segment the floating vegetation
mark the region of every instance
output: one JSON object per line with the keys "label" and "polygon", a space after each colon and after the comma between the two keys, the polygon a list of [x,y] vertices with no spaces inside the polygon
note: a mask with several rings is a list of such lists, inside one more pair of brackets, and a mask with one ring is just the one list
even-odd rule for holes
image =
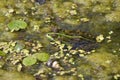
{"label": "floating vegetation", "polygon": [[48,61],[50,56],[49,54],[43,52],[41,53],[35,53],[34,55],[28,56],[27,57],[23,59],[22,63],[26,66],[30,66],[35,64],[37,61],[38,60],[44,62]]}
{"label": "floating vegetation", "polygon": [[19,20],[13,20],[15,21],[11,21],[8,25],[8,29],[9,28],[11,32],[20,30],[21,29],[25,29],[27,27],[27,23],[25,21]]}
{"label": "floating vegetation", "polygon": [[49,60],[50,55],[48,53],[42,52],[40,53],[38,53],[34,54],[36,58],[40,61],[45,62]]}
{"label": "floating vegetation", "polygon": [[37,62],[36,58],[33,57],[33,56],[29,56],[25,58],[24,58],[22,62],[25,66],[30,66],[36,63]]}

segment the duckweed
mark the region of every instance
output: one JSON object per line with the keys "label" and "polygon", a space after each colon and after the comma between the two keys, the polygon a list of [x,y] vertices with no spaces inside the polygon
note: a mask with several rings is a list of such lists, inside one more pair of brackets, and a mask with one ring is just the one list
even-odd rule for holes
{"label": "duckweed", "polygon": [[33,65],[37,62],[36,58],[33,57],[33,56],[29,56],[25,58],[24,58],[22,62],[25,66],[29,66]]}
{"label": "duckweed", "polygon": [[36,58],[40,61],[45,62],[49,60],[50,55],[47,53],[44,52],[40,53],[36,53]]}
{"label": "duckweed", "polygon": [[25,29],[27,27],[27,23],[25,21],[19,20],[13,20],[15,21],[11,21],[8,25],[8,29],[9,28],[11,32],[20,30],[21,29]]}

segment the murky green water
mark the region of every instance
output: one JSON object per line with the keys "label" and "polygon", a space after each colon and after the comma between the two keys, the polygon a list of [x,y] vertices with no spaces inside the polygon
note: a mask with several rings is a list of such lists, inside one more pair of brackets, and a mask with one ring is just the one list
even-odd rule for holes
{"label": "murky green water", "polygon": [[[14,80],[27,80],[20,77],[23,76],[30,78],[32,80],[90,80],[120,80],[120,35],[119,37],[120,31],[120,0],[65,0],[67,1],[61,0],[1,0],[0,3],[0,69],[0,79],[4,80],[8,80],[8,78]],[[24,21],[28,26],[24,29],[20,28],[20,29],[15,31],[11,31],[8,25],[11,22],[17,20]],[[42,53],[46,53],[51,57],[47,58],[44,54],[44,57],[36,58],[36,54],[40,54]],[[33,61],[30,59],[27,64],[23,62],[26,58],[31,56],[36,59]],[[9,76],[6,74],[12,74]]]}

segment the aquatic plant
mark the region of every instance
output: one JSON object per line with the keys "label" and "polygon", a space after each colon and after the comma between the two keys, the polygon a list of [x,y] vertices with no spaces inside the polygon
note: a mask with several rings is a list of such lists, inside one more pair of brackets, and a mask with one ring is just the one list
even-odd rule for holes
{"label": "aquatic plant", "polygon": [[30,66],[35,64],[37,61],[38,60],[44,62],[48,61],[50,56],[48,53],[42,52],[40,53],[36,53],[23,59],[22,63],[26,66]]}
{"label": "aquatic plant", "polygon": [[25,21],[21,20],[13,20],[15,21],[11,21],[8,25],[8,27],[11,31],[11,32],[20,30],[21,29],[25,29],[27,27],[27,23]]}
{"label": "aquatic plant", "polygon": [[25,58],[24,58],[22,62],[25,66],[29,66],[33,65],[37,62],[36,58],[33,57],[33,56],[29,56]]}
{"label": "aquatic plant", "polygon": [[48,53],[43,52],[41,53],[36,53],[35,56],[38,60],[43,62],[48,61],[48,60],[50,56]]}

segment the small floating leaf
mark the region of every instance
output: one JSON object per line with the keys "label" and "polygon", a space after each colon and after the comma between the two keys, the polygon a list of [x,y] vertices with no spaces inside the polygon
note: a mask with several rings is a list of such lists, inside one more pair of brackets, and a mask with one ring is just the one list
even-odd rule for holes
{"label": "small floating leaf", "polygon": [[21,20],[15,20],[13,21],[12,21],[8,24],[8,28],[12,31],[11,32],[20,30],[21,29],[25,29],[27,27],[27,23]]}
{"label": "small floating leaf", "polygon": [[29,66],[33,65],[37,62],[36,58],[33,57],[33,56],[29,56],[25,58],[24,58],[22,62],[25,66]]}
{"label": "small floating leaf", "polygon": [[2,51],[0,51],[0,56],[5,56],[6,54]]}
{"label": "small floating leaf", "polygon": [[44,53],[36,53],[36,55],[35,55],[38,60],[43,61],[43,62],[48,61],[48,60],[50,56],[48,53],[42,52]]}

